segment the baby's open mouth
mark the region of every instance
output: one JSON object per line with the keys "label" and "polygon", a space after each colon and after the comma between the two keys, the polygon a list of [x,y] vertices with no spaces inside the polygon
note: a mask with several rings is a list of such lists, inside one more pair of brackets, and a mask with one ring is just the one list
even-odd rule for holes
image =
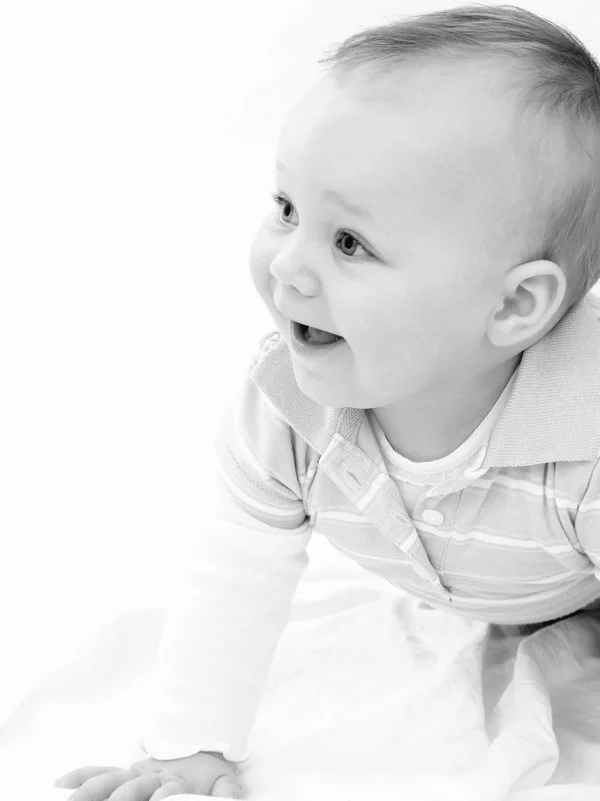
{"label": "baby's open mouth", "polygon": [[293,333],[301,341],[316,345],[330,345],[344,338],[336,334],[317,328],[311,326],[307,326],[301,323],[293,322]]}

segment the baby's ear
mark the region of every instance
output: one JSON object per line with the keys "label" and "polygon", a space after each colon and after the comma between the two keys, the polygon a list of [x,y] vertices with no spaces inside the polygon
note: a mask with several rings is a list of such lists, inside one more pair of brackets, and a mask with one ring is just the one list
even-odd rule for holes
{"label": "baby's ear", "polygon": [[552,262],[544,260],[539,260],[515,266],[505,277],[503,297],[490,316],[488,328],[488,338],[496,347],[525,349],[546,334],[555,324],[561,312],[561,307],[566,291],[566,281],[564,273],[560,267]]}

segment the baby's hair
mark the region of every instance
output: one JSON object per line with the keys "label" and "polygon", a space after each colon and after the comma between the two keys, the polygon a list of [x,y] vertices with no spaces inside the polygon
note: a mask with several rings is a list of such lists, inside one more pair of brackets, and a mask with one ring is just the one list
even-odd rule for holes
{"label": "baby's hair", "polygon": [[567,288],[560,316],[581,300],[600,279],[600,65],[577,37],[568,30],[518,6],[471,4],[400,19],[389,24],[364,29],[327,49],[318,63],[336,73],[347,74],[362,66],[372,74],[389,74],[402,66],[464,63],[475,64],[501,60],[506,66],[506,93],[515,103],[517,138],[527,157],[531,176],[531,206],[523,221],[531,233],[532,252],[527,260],[546,259],[559,265],[566,274]]}

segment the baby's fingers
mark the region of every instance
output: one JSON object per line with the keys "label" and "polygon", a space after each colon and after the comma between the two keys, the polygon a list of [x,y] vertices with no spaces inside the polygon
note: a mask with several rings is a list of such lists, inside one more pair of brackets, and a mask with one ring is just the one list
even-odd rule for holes
{"label": "baby's fingers", "polygon": [[103,801],[111,796],[123,783],[129,784],[129,780],[139,779],[139,773],[133,770],[129,770],[117,769],[117,771],[94,776],[86,781],[69,797],[67,801]]}
{"label": "baby's fingers", "polygon": [[148,801],[161,801],[166,798],[178,794],[184,794],[187,792],[187,788],[186,784],[180,781],[174,780],[175,781],[170,781],[165,784],[154,793]]}
{"label": "baby's fingers", "polygon": [[54,783],[55,786],[70,789],[76,788],[92,777],[105,773],[118,772],[123,769],[118,766],[106,767],[108,766],[86,766],[69,772],[56,779]]}
{"label": "baby's fingers", "polygon": [[110,801],[147,801],[162,784],[160,777],[156,774],[146,774],[124,782],[110,797]]}

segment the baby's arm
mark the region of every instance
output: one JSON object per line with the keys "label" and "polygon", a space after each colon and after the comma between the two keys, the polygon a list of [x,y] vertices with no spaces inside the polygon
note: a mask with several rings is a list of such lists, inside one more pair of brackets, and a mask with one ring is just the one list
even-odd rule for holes
{"label": "baby's arm", "polygon": [[306,525],[297,530],[268,529],[238,507],[220,483],[216,518],[204,531],[185,560],[179,596],[169,608],[162,638],[146,730],[128,770],[115,767],[82,767],[63,776],[60,786],[81,789],[72,796],[73,801],[104,801],[119,787],[120,801],[157,801],[175,793],[193,792],[220,797],[243,797],[234,764],[248,758],[247,741],[268,675],[275,649],[287,620],[296,586],[308,560],[305,550],[311,534]]}
{"label": "baby's arm", "polygon": [[[233,762],[242,761],[249,756],[247,743],[278,641],[288,619],[295,589],[308,561],[306,550],[311,532],[299,470],[304,471],[308,455],[305,444],[278,413],[250,377],[252,366],[238,394],[222,416],[214,444],[217,457],[217,497],[206,497],[207,519],[195,540],[184,567],[179,595],[166,620],[156,674],[156,695],[143,739],[145,749],[153,758],[168,759],[202,751],[217,751]],[[260,348],[269,350],[270,344],[265,341]]]}
{"label": "baby's arm", "polygon": [[194,544],[182,581],[180,593],[167,618],[161,643],[156,674],[156,696],[143,740],[146,751],[155,758],[168,759],[200,751],[218,751],[231,761],[242,761],[248,757],[247,741],[267,679],[276,647],[289,616],[293,596],[302,573],[308,563],[306,548],[311,534],[307,523],[294,531],[265,526],[239,507],[220,480],[217,514]]}

